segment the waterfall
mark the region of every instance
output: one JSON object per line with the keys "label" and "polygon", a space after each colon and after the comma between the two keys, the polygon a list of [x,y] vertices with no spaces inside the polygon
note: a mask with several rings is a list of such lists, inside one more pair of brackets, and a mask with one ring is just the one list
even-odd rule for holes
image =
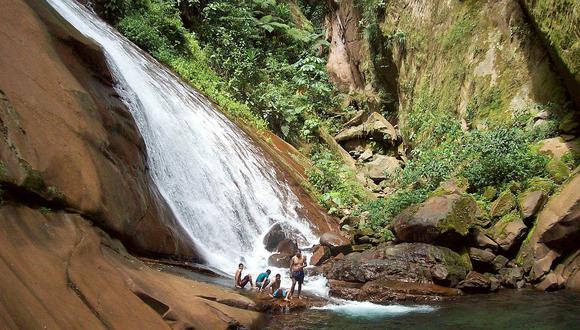
{"label": "waterfall", "polygon": [[267,252],[263,249],[262,236],[275,222],[285,222],[301,231],[310,242],[314,237],[306,220],[299,217],[296,211],[300,206],[298,199],[284,182],[278,181],[274,168],[244,132],[217,111],[207,99],[182,81],[170,71],[143,52],[107,24],[74,0],[48,0],[52,7],[65,19],[83,34],[101,46],[116,82],[116,89],[131,112],[145,142],[151,175],[160,192],[172,210],[178,221],[209,265],[225,272],[232,273],[240,261],[245,261],[251,271],[257,272],[266,265]]}

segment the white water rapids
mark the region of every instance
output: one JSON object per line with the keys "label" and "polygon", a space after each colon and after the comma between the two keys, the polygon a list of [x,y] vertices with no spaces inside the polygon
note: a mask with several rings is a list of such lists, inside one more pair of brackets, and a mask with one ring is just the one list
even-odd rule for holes
{"label": "white water rapids", "polygon": [[[266,268],[269,254],[262,243],[264,235],[274,223],[285,223],[299,230],[312,245],[316,240],[306,220],[299,217],[296,210],[301,207],[297,198],[285,183],[278,180],[273,166],[264,158],[262,153],[241,130],[215,109],[208,100],[138,48],[82,5],[73,0],[46,0],[56,11],[79,31],[102,47],[116,82],[116,89],[130,110],[145,141],[150,171],[156,185],[181,225],[210,266],[232,275],[239,262],[244,262],[249,272],[255,276]],[[392,307],[336,300],[326,309],[362,313],[393,313]],[[306,278],[305,291],[328,298],[328,289],[324,277]],[[273,273],[283,273],[283,286],[288,287],[287,269],[273,269]],[[396,309],[395,313],[411,311]]]}

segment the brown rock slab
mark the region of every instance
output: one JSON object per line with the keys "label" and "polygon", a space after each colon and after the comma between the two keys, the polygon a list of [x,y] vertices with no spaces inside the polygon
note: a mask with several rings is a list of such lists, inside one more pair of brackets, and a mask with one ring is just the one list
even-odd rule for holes
{"label": "brown rock slab", "polygon": [[331,252],[329,247],[320,245],[316,245],[313,249],[312,257],[311,257],[310,261],[310,265],[319,266],[331,257]]}
{"label": "brown rock slab", "polygon": [[494,241],[497,242],[503,251],[512,251],[520,242],[523,238],[527,230],[527,227],[524,223],[519,215],[511,213],[501,218],[488,232]]}
{"label": "brown rock slab", "polygon": [[348,239],[338,234],[331,232],[327,232],[322,234],[320,238],[320,245],[326,246],[331,249],[331,254],[336,255],[340,253],[346,254],[352,251],[351,243]]}
{"label": "brown rock slab", "polygon": [[289,254],[277,253],[273,253],[275,254],[270,255],[268,259],[268,265],[280,268],[284,268],[289,267],[293,255]]}
{"label": "brown rock slab", "polygon": [[501,193],[496,200],[492,203],[490,212],[490,216],[495,218],[497,217],[501,217],[508,214],[514,209],[515,209],[516,205],[515,197],[511,191],[508,190]]}
{"label": "brown rock slab", "polygon": [[177,326],[182,327],[226,329],[232,326],[254,327],[262,319],[261,315],[253,311],[253,301],[232,291],[153,269],[127,253],[119,242],[114,240],[79,215],[63,212],[40,212],[27,207],[3,206],[0,210],[0,269],[3,275],[0,285],[0,328],[88,328],[93,329],[128,328],[152,328],[167,329]]}
{"label": "brown rock slab", "polygon": [[491,280],[486,276],[474,271],[470,271],[467,275],[465,279],[459,283],[458,288],[466,292],[478,293],[479,292],[487,292],[491,291]]}
{"label": "brown rock slab", "polygon": [[519,196],[519,207],[521,211],[523,218],[526,219],[533,217],[544,205],[547,199],[546,194],[540,190],[532,191],[525,192]]}

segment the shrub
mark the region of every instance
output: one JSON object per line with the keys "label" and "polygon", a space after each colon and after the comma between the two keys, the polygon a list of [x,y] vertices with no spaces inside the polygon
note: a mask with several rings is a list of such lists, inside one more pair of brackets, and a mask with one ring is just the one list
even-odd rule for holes
{"label": "shrub", "polygon": [[412,189],[408,190],[401,190],[391,195],[384,199],[380,199],[367,202],[361,205],[360,212],[369,211],[368,225],[373,229],[378,230],[389,225],[393,219],[395,217],[402,211],[409,206],[423,202],[427,197],[428,190],[424,189]]}

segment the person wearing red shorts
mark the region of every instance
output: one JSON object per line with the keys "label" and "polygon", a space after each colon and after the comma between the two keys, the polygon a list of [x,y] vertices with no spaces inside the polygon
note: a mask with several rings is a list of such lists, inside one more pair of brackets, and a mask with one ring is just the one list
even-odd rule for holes
{"label": "person wearing red shorts", "polygon": [[244,266],[241,262],[235,274],[234,282],[236,288],[244,288],[249,282],[252,288],[254,285],[252,281],[252,277],[249,274],[242,278],[242,272],[244,268]]}

